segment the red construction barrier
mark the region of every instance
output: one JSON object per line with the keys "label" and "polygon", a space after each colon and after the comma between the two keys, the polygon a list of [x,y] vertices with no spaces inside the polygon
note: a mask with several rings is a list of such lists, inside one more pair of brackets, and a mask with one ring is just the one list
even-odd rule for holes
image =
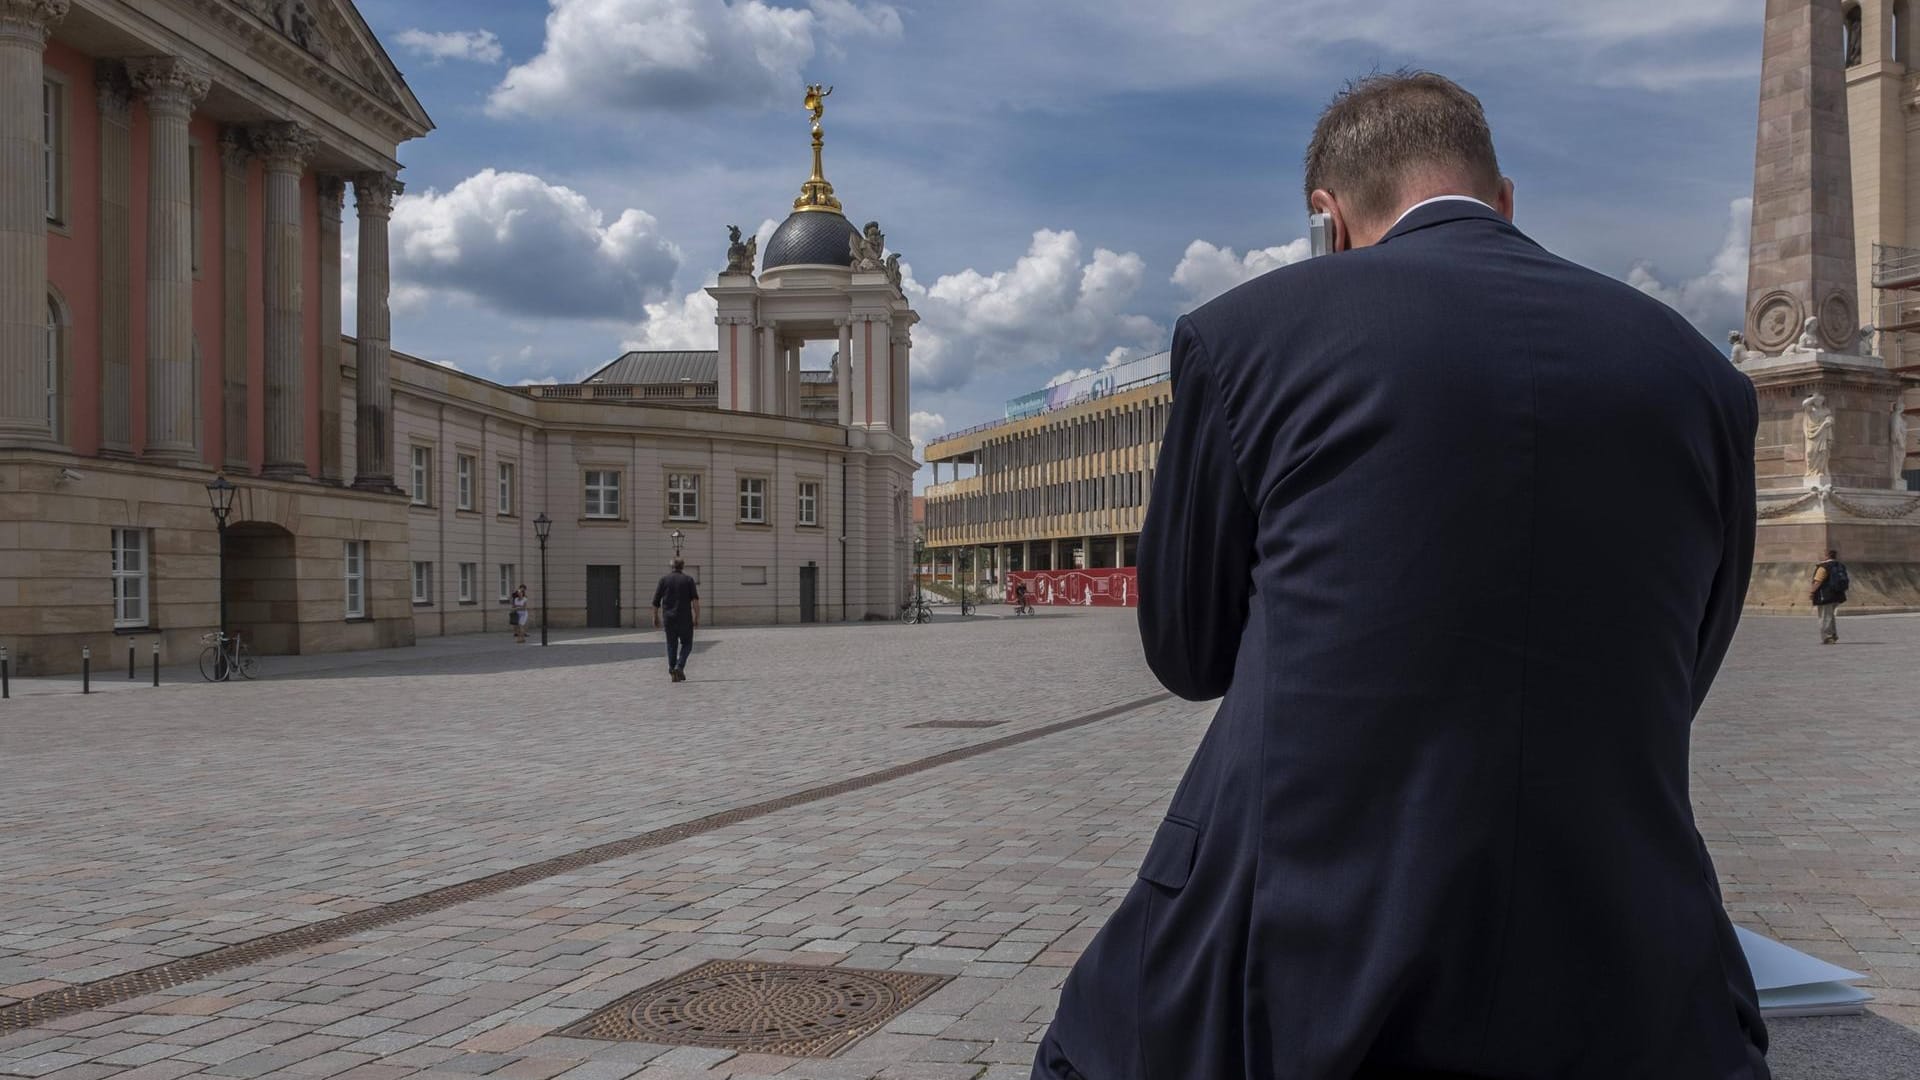
{"label": "red construction barrier", "polygon": [[1006,573],[1006,596],[1011,603],[1017,585],[1023,583],[1027,586],[1029,602],[1037,606],[1103,606],[1132,607],[1138,605],[1138,584],[1136,568],[1097,568],[1085,570],[1023,571]]}

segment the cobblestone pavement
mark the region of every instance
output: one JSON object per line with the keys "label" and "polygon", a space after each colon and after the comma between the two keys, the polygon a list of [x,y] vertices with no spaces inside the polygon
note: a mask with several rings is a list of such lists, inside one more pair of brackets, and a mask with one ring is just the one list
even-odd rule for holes
{"label": "cobblestone pavement", "polygon": [[[33,697],[0,705],[0,1002],[112,975],[764,799],[1141,699],[1159,689],[1140,661],[1129,612],[1090,611],[995,622],[711,631],[682,685],[669,685],[652,635],[574,638],[547,649],[455,640],[404,653],[282,663],[275,679],[245,686],[180,685],[114,695]],[[1122,893],[1212,708],[1169,701],[802,807],[772,813],[172,989],[0,1037],[0,1076],[572,1077],[1022,1078],[1066,968]],[[1869,974],[1885,1016],[1920,1024],[1920,906],[1913,879],[1920,836],[1919,619],[1843,620],[1844,646],[1820,648],[1810,622],[1750,619],[1695,736],[1695,799],[1737,920]],[[955,977],[931,997],[834,1059],[813,1061],[561,1037],[555,1031],[623,994],[716,957],[930,971]],[[1006,720],[991,730],[907,729],[937,719]]]}

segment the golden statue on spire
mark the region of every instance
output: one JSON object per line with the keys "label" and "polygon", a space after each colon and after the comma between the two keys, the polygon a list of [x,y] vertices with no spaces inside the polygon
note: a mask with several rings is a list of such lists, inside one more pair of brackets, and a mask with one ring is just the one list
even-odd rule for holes
{"label": "golden statue on spire", "polygon": [[832,87],[823,88],[822,84],[808,84],[803,103],[811,118],[813,165],[811,178],[803,184],[802,193],[794,202],[794,211],[820,211],[841,212],[843,206],[834,195],[832,185],[824,178],[822,161],[823,133],[820,121],[824,111],[824,101],[833,91]]}

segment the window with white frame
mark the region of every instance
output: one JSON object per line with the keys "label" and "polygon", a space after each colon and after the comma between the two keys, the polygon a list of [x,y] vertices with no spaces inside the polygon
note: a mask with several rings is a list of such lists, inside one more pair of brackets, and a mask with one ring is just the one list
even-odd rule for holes
{"label": "window with white frame", "polygon": [[585,475],[585,501],[584,516],[590,518],[613,519],[619,517],[620,497],[620,472],[616,470],[586,470]]}
{"label": "window with white frame", "polygon": [[365,588],[367,553],[367,541],[347,540],[344,546],[345,617],[350,619],[366,617]]}
{"label": "window with white frame", "polygon": [[46,220],[58,223],[65,220],[62,196],[64,189],[63,163],[64,159],[64,139],[65,87],[59,82],[50,79],[43,82],[43,164],[44,208]]}
{"label": "window with white frame", "polygon": [[797,522],[803,526],[814,526],[818,524],[819,483],[815,481],[801,481],[798,488]]}
{"label": "window with white frame", "polygon": [[668,519],[675,521],[699,521],[699,475],[692,473],[671,473],[667,479]]}
{"label": "window with white frame", "polygon": [[515,590],[515,564],[499,564],[498,599],[503,602],[510,601]]}
{"label": "window with white frame", "polygon": [[431,463],[431,447],[415,446],[412,449],[412,471],[411,500],[413,505],[425,506],[430,504]]}
{"label": "window with white frame", "polygon": [[765,504],[766,479],[748,477],[739,479],[739,522],[751,524],[762,524],[766,523]]}
{"label": "window with white frame", "polygon": [[477,602],[477,595],[478,563],[459,563],[458,568],[459,592],[459,602],[464,604]]}
{"label": "window with white frame", "polygon": [[414,561],[412,565],[413,587],[413,603],[417,605],[430,605],[432,601],[433,564],[429,561]]}
{"label": "window with white frame", "polygon": [[501,516],[510,516],[514,513],[515,493],[515,466],[511,463],[503,463],[498,464],[498,486],[497,513]]}
{"label": "window with white frame", "polygon": [[463,510],[473,510],[473,496],[475,459],[469,455],[457,455],[456,463],[457,508]]}
{"label": "window with white frame", "polygon": [[144,529],[112,529],[112,591],[114,603],[114,621],[117,629],[149,626],[149,609],[148,570],[149,565],[148,534]]}

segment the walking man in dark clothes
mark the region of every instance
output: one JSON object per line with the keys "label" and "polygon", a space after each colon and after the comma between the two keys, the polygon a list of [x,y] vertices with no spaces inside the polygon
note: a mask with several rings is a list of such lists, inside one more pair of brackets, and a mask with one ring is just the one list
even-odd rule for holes
{"label": "walking man in dark clothes", "polygon": [[699,621],[699,597],[696,580],[684,573],[684,560],[677,558],[672,561],[672,570],[659,580],[652,602],[654,628],[659,629],[664,622],[667,641],[667,656],[672,682],[685,681],[685,665],[692,648],[693,632]]}

